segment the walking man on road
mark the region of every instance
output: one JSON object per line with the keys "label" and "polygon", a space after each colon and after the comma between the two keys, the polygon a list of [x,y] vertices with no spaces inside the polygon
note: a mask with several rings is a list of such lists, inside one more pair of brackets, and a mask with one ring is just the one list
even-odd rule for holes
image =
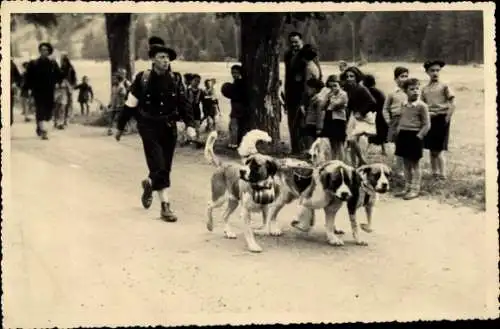
{"label": "walking man on road", "polygon": [[48,140],[48,125],[51,120],[53,114],[55,90],[55,86],[61,82],[63,77],[62,73],[57,62],[49,57],[53,52],[53,46],[49,43],[45,42],[40,44],[38,48],[40,57],[29,64],[27,68],[26,77],[26,82],[24,86],[25,90],[31,90],[34,100],[36,111],[36,134],[45,140]]}
{"label": "walking man on road", "polygon": [[133,116],[136,120],[139,133],[142,140],[147,164],[149,169],[149,177],[142,181],[143,193],[141,199],[143,206],[147,209],[151,206],[153,199],[153,191],[156,191],[161,202],[161,218],[168,222],[177,222],[177,217],[170,207],[167,191],[171,184],[170,177],[173,158],[177,140],[177,129],[176,122],[182,119],[187,127],[186,132],[190,138],[195,138],[193,111],[186,97],[184,88],[177,80],[171,68],[171,61],[176,60],[177,54],[173,49],[166,47],[164,41],[157,37],[150,37],[149,42],[149,56],[152,61],[152,69],[138,73],[130,88],[125,105],[118,119],[116,138],[119,142],[126,124]]}

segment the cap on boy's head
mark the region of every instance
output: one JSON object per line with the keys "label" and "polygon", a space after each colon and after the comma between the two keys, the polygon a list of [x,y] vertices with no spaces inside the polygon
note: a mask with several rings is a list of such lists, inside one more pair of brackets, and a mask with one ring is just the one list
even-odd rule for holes
{"label": "cap on boy's head", "polygon": [[192,74],[191,78],[192,80],[197,79],[201,79],[201,76],[198,74]]}
{"label": "cap on boy's head", "polygon": [[315,78],[310,78],[306,83],[307,86],[311,88],[318,89],[322,89],[324,87],[324,83],[320,80]]}
{"label": "cap on boy's head", "polygon": [[428,60],[430,61],[426,61],[423,66],[426,71],[431,67],[435,65],[437,65],[441,67],[441,68],[445,66],[446,65],[444,61],[440,60]]}
{"label": "cap on boy's head", "polygon": [[366,74],[364,77],[363,82],[364,86],[368,88],[374,87],[376,85],[376,81],[374,76],[370,74]]}
{"label": "cap on boy's head", "polygon": [[405,67],[396,67],[394,70],[394,79],[396,79],[401,75],[405,73],[409,73],[409,69]]}
{"label": "cap on boy's head", "polygon": [[165,44],[164,40],[158,37],[154,36],[153,36],[149,38],[148,43],[150,47],[154,45],[157,45],[164,46]]}
{"label": "cap on boy's head", "polygon": [[332,74],[333,75],[329,75],[326,81],[327,85],[329,83],[340,83],[340,79],[338,75]]}
{"label": "cap on boy's head", "polygon": [[403,84],[402,88],[406,91],[409,87],[413,86],[420,85],[420,81],[416,78],[408,78]]}

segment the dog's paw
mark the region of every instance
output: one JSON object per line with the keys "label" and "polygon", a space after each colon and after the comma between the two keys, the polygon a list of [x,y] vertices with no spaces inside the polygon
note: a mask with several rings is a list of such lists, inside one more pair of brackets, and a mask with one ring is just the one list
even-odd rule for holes
{"label": "dog's paw", "polygon": [[273,236],[280,236],[284,233],[280,230],[282,229],[277,228],[273,228],[268,231],[268,235]]}
{"label": "dog's paw", "polygon": [[263,251],[263,249],[257,244],[252,244],[248,246],[248,250],[251,252],[255,253],[259,253]]}
{"label": "dog's paw", "polygon": [[308,233],[310,231],[311,227],[304,227],[299,220],[295,220],[291,222],[291,226],[300,231],[305,232],[303,233]]}
{"label": "dog's paw", "polygon": [[206,223],[206,227],[208,231],[212,232],[213,230],[213,220],[208,220]]}
{"label": "dog's paw", "polygon": [[328,244],[334,246],[338,247],[343,246],[344,246],[344,242],[340,239],[336,237],[332,237],[328,239]]}
{"label": "dog's paw", "polygon": [[368,246],[368,243],[366,241],[362,240],[359,240],[355,241],[356,245],[361,246]]}
{"label": "dog's paw", "polygon": [[370,225],[369,225],[365,223],[361,223],[360,226],[362,230],[368,233],[372,233],[373,231],[373,230]]}
{"label": "dog's paw", "polygon": [[225,231],[224,234],[227,239],[236,239],[237,237],[235,233],[231,231]]}

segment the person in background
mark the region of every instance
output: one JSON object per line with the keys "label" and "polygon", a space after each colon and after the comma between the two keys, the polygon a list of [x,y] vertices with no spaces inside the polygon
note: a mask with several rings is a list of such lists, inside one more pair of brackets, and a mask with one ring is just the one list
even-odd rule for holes
{"label": "person in background", "polygon": [[318,129],[322,136],[328,138],[330,142],[332,150],[332,154],[337,155],[339,160],[343,161],[344,157],[344,146],[346,139],[347,117],[347,110],[348,98],[347,94],[340,86],[340,78],[336,75],[330,75],[327,79],[326,86],[330,91],[328,95],[327,104],[321,112]]}
{"label": "person in background", "polygon": [[[396,67],[394,70],[394,77],[397,87],[392,93],[389,93],[384,103],[382,112],[384,119],[388,126],[388,132],[387,139],[389,143],[395,143],[396,130],[399,124],[399,120],[401,115],[401,110],[402,104],[406,103],[407,99],[407,96],[402,87],[404,83],[408,78],[409,73],[409,69],[405,67]],[[396,175],[402,176],[404,173],[403,163],[402,159],[397,156],[395,158],[395,171]]]}
{"label": "person in background", "polygon": [[422,101],[428,105],[431,118],[431,127],[429,132],[424,140],[424,148],[430,150],[430,159],[433,177],[439,180],[444,180],[446,176],[445,160],[443,152],[448,150],[448,145],[449,139],[451,118],[455,109],[454,101],[455,97],[448,84],[439,81],[439,74],[441,70],[445,65],[444,61],[438,60],[425,62],[424,68],[430,79],[429,83],[422,88]]}
{"label": "person in background", "polygon": [[326,104],[326,98],[321,96],[325,94],[320,92],[326,87],[321,80],[317,78],[312,78],[307,81],[306,85],[309,98],[308,102],[308,106],[303,114],[304,118],[304,121],[302,133],[302,141],[303,145],[302,148],[303,152],[307,152],[315,140],[321,132],[321,128],[323,124],[321,120],[325,118],[320,117],[323,110]]}
{"label": "person in background", "polygon": [[69,118],[72,114],[73,102],[73,90],[77,83],[77,79],[76,72],[67,54],[63,54],[61,57],[61,68],[63,79],[67,80],[68,84],[70,88],[67,89],[68,94],[67,97],[67,104],[64,110],[64,121],[62,125],[67,126]]}
{"label": "person in background", "polygon": [[[53,124],[54,128],[62,130],[64,129],[67,123],[66,110],[68,108],[69,96],[68,96],[71,89],[69,82],[65,78],[60,83],[56,85],[55,92],[55,98],[54,96],[55,102],[54,111]],[[60,121],[63,119],[63,122]]]}
{"label": "person in background", "polygon": [[92,102],[94,97],[93,90],[90,84],[89,85],[89,80],[87,76],[83,76],[82,80],[83,81],[74,88],[79,90],[78,101],[80,105],[81,113],[82,117],[84,115],[88,116],[90,111],[90,107],[89,103]]}
{"label": "person in background", "polygon": [[285,99],[285,95],[283,89],[283,84],[282,80],[279,80],[278,82],[279,96],[280,106],[283,112],[283,114],[287,114],[286,104]]}
{"label": "person in background", "polygon": [[40,57],[31,62],[28,66],[26,74],[26,80],[24,85],[25,91],[31,91],[34,100],[36,111],[36,134],[44,140],[48,140],[48,126],[53,114],[55,90],[55,86],[63,80],[63,76],[58,64],[50,56],[53,52],[53,48],[50,43],[44,42],[38,46]]}
{"label": "person in background", "polygon": [[128,91],[130,89],[131,83],[127,78],[127,70],[124,68],[121,67],[117,69],[117,76],[118,82],[122,84],[124,88]]}
{"label": "person in background", "polygon": [[247,133],[247,122],[249,118],[248,98],[242,65],[233,65],[231,68],[231,73],[233,80],[233,84],[224,84],[221,89],[224,96],[230,99],[231,105],[229,132],[230,138],[228,146],[231,149],[236,149],[240,143],[242,138]]}
{"label": "person in background", "polygon": [[30,91],[23,86],[26,84],[26,75],[28,68],[29,62],[23,62],[22,64],[23,70],[22,77],[21,92],[20,94],[21,98],[22,114],[24,117],[24,121],[26,122],[30,122],[31,120],[29,116],[29,114],[33,113],[34,104],[32,96],[30,95]]}
{"label": "person in background", "polygon": [[193,112],[194,120],[194,126],[196,134],[195,138],[189,141],[195,144],[199,147],[201,145],[200,140],[200,130],[202,115],[201,105],[202,97],[202,91],[200,87],[201,80],[201,76],[197,74],[193,74],[191,78],[190,84],[187,89],[186,94],[187,99]]}
{"label": "person in background", "polygon": [[108,129],[107,133],[110,137],[113,133],[113,127],[116,121],[120,114],[123,109],[128,91],[120,77],[120,73],[117,73],[112,76],[112,81],[110,101],[108,108],[110,112],[110,117]]}
{"label": "person in background", "polygon": [[348,65],[346,61],[342,60],[340,61],[339,61],[338,65],[339,71],[339,75],[342,75],[348,67]]}
{"label": "person in background", "polygon": [[429,111],[428,106],[419,99],[420,87],[419,79],[411,78],[405,81],[402,87],[407,96],[407,101],[402,105],[400,118],[396,132],[396,155],[403,159],[404,168],[405,188],[400,193],[396,193],[396,197],[402,197],[406,200],[410,200],[418,197],[420,192],[421,182],[421,177],[420,160],[423,155],[423,140],[431,127]]}
{"label": "person in background", "polygon": [[387,138],[388,126],[383,116],[383,108],[385,101],[385,95],[381,90],[376,87],[376,81],[374,75],[368,74],[364,76],[363,84],[369,91],[371,95],[372,95],[376,102],[371,112],[375,112],[375,116],[376,136],[369,136],[368,139],[369,144],[380,145],[382,154],[386,156],[385,143],[387,143]]}
{"label": "person in background", "polygon": [[202,106],[204,115],[207,121],[206,128],[206,132],[211,132],[209,131],[215,130],[216,122],[216,117],[221,116],[219,105],[217,97],[215,90],[215,86],[216,80],[212,78],[204,81],[205,88],[202,94]]}
{"label": "person in background", "polygon": [[376,134],[375,121],[373,116],[369,115],[370,110],[375,107],[376,101],[367,88],[361,84],[364,76],[362,72],[356,67],[350,67],[345,70],[341,79],[345,81],[344,88],[348,95],[347,118],[348,123],[347,130],[347,145],[350,150],[351,165],[355,167],[366,163],[359,144],[360,137],[364,135],[370,136]]}
{"label": "person in background", "polygon": [[11,84],[10,103],[11,101],[10,108],[10,125],[14,124],[13,123],[15,100],[16,91],[21,87],[22,81],[22,77],[19,71],[17,65],[13,62],[15,61],[11,60],[11,70],[10,74]]}
{"label": "person in background", "polygon": [[191,73],[186,73],[183,75],[184,81],[184,85],[187,87],[185,88],[189,88],[191,84],[191,82],[193,78],[193,74]]}

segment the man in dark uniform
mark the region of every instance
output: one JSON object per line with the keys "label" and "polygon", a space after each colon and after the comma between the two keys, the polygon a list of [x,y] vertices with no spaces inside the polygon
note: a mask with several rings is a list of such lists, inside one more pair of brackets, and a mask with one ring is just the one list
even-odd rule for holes
{"label": "man in dark uniform", "polygon": [[44,139],[48,139],[48,135],[47,128],[52,116],[54,105],[55,84],[61,83],[63,76],[61,71],[57,62],[49,57],[53,52],[53,46],[49,43],[41,43],[38,48],[40,54],[39,58],[29,63],[26,74],[26,82],[24,86],[25,90],[31,90],[36,108],[36,122],[37,126],[36,131],[37,135]]}
{"label": "man in dark uniform", "polygon": [[10,123],[12,126],[13,122],[14,111],[13,111],[15,103],[15,95],[16,89],[20,87],[22,81],[22,77],[16,65],[12,59],[11,61],[11,76],[10,74],[11,82],[11,91],[10,98],[11,102],[10,111]]}
{"label": "man in dark uniform", "polygon": [[151,206],[153,198],[153,191],[157,191],[161,204],[161,218],[171,223],[177,221],[177,217],[171,209],[168,198],[167,191],[170,186],[170,175],[177,138],[177,130],[176,121],[183,120],[187,127],[187,134],[191,139],[196,136],[194,128],[193,111],[186,98],[184,86],[176,78],[177,74],[172,72],[170,62],[176,59],[177,55],[174,50],[167,47],[162,39],[157,37],[150,37],[149,42],[149,56],[152,60],[152,69],[138,73],[130,88],[124,108],[118,119],[116,138],[119,142],[126,124],[131,117],[136,118],[138,130],[142,140],[147,164],[149,169],[149,177],[142,181],[143,193],[141,199],[143,206],[147,209]]}

